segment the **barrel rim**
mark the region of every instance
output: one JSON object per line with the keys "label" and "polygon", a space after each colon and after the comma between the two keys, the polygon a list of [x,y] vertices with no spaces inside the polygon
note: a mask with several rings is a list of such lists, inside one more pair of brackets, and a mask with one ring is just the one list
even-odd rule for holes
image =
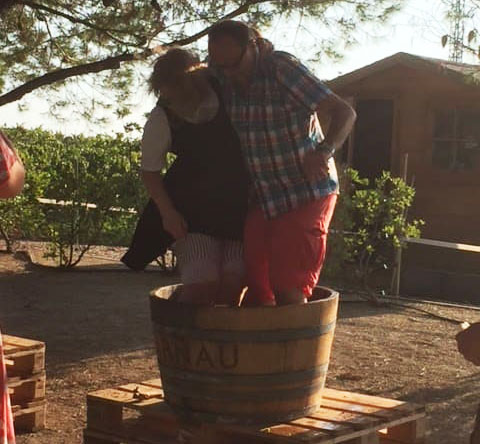
{"label": "barrel rim", "polygon": [[[240,306],[231,307],[229,306],[208,306],[182,303],[178,303],[161,297],[157,294],[161,291],[164,292],[172,289],[171,294],[176,288],[181,288],[183,284],[174,284],[155,288],[149,292],[151,301],[152,300],[171,305],[176,304],[183,307],[190,307],[193,309],[207,312],[213,310],[218,313],[220,311],[224,312],[241,310],[244,311],[275,310],[277,311],[282,310],[286,310],[292,307],[291,305],[273,306],[244,307]],[[313,290],[320,289],[326,291],[331,294],[327,297],[321,299],[310,301],[306,304],[299,305],[296,307],[311,307],[315,305],[324,304],[339,298],[339,291],[323,286],[316,286]]]}

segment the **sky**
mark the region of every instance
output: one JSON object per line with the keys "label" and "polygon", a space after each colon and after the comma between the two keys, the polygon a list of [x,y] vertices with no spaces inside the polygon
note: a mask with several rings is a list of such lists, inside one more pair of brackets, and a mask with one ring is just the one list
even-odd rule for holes
{"label": "sky", "polygon": [[[274,42],[275,48],[293,53],[303,61],[322,79],[328,80],[375,62],[398,52],[403,52],[430,57],[448,59],[449,49],[441,46],[441,37],[449,32],[449,25],[445,19],[445,11],[442,0],[408,0],[403,11],[394,15],[385,26],[365,26],[355,34],[356,44],[343,50],[343,58],[338,61],[327,61],[320,63],[312,63],[308,61],[313,55],[313,45],[315,41],[298,31],[299,27],[298,19],[286,20],[280,19],[268,30],[264,30],[264,36]],[[126,123],[135,122],[142,126],[146,119],[145,115],[155,105],[155,98],[148,92],[146,87],[139,86],[133,99],[133,113],[123,120],[110,116],[109,122],[103,125],[89,123],[73,113],[67,111],[63,113],[64,119],[60,121],[50,115],[48,101],[37,98],[32,94],[19,101],[0,108],[1,119],[5,126],[22,125],[29,128],[41,126],[43,128],[68,134],[77,133],[91,134],[100,133],[112,135],[117,132],[123,132],[123,127]],[[467,55],[463,58],[465,63],[476,63],[472,56]],[[20,112],[19,106],[28,110]]]}

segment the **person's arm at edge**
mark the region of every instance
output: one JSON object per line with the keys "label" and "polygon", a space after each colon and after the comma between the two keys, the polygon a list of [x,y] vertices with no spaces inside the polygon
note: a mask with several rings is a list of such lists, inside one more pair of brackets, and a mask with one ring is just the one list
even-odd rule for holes
{"label": "person's arm at edge", "polygon": [[12,198],[20,194],[24,186],[25,176],[25,170],[22,162],[16,151],[13,147],[10,141],[7,136],[3,132],[0,135],[4,140],[15,157],[15,160],[9,170],[9,175],[8,179],[4,182],[0,184],[0,198],[4,199],[7,198]]}
{"label": "person's arm at edge", "polygon": [[480,366],[480,321],[471,325],[466,329],[462,331],[456,335],[457,345],[459,351],[465,359],[478,366]]}

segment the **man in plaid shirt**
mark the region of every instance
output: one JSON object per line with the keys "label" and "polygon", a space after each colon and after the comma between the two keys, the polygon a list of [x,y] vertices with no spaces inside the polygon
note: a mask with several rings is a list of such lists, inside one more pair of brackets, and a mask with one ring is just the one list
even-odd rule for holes
{"label": "man in plaid shirt", "polygon": [[211,65],[217,72],[223,88],[225,102],[233,124],[239,136],[252,184],[253,198],[245,229],[244,245],[249,302],[262,305],[304,303],[311,295],[324,261],[328,228],[334,209],[338,192],[338,181],[333,155],[336,149],[341,147],[350,132],[355,120],[355,112],[348,104],[332,92],[292,55],[276,51],[251,28],[239,21],[225,20],[214,25],[209,32],[209,56]]}

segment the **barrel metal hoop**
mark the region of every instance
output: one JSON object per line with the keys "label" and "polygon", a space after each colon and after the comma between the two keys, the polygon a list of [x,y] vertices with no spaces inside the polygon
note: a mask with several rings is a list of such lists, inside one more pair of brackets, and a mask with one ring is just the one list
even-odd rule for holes
{"label": "barrel metal hoop", "polygon": [[215,390],[211,387],[205,387],[197,386],[194,391],[190,388],[181,384],[177,384],[167,378],[168,382],[164,384],[164,388],[166,399],[170,396],[185,398],[193,400],[212,401],[220,401],[255,402],[290,401],[318,393],[323,389],[325,382],[323,378],[320,382],[316,382],[307,386],[294,388],[276,388],[272,390],[262,390],[251,392],[240,392],[229,390]]}
{"label": "barrel metal hoop", "polygon": [[217,374],[201,372],[197,372],[175,369],[159,364],[161,376],[169,379],[173,379],[179,381],[186,381],[199,384],[215,384],[215,386],[244,386],[249,387],[257,385],[267,385],[287,384],[310,380],[326,375],[328,367],[328,362],[321,365],[305,370],[289,372],[266,374],[241,375],[231,374]]}
{"label": "barrel metal hoop", "polygon": [[330,323],[307,328],[267,330],[226,330],[214,329],[182,328],[155,324],[155,328],[168,334],[190,338],[192,340],[199,340],[228,343],[232,342],[239,343],[264,343],[281,342],[315,338],[332,332],[335,328],[336,322],[334,321]]}

